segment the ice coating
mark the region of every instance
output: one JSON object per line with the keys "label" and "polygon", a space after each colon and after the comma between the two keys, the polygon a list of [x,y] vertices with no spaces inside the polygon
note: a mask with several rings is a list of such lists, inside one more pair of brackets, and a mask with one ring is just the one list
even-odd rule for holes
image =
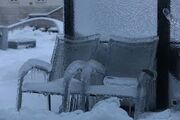
{"label": "ice coating", "polygon": [[157,34],[157,1],[155,0],[136,0],[136,2],[133,0],[80,0],[74,0],[75,14],[75,30],[76,34],[87,35],[98,33],[105,35],[118,35],[126,37],[142,37],[153,36]]}

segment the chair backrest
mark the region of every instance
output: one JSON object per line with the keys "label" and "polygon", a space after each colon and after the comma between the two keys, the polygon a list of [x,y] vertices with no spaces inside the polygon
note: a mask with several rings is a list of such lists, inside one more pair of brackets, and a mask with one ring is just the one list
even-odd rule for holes
{"label": "chair backrest", "polygon": [[102,37],[100,43],[99,41],[97,52],[96,50],[95,60],[99,62],[106,67],[108,63],[108,58],[109,54],[108,56],[109,52],[109,42],[107,41],[102,41]]}
{"label": "chair backrest", "polygon": [[156,50],[158,39],[158,37],[137,38],[124,38],[116,36],[112,36],[109,42],[109,59],[107,67],[107,74],[110,75],[114,76],[131,77],[138,77],[138,76],[143,69],[151,69],[153,65],[155,58]]}
{"label": "chair backrest", "polygon": [[93,59],[95,55],[96,51],[97,50],[100,36],[98,35],[93,35],[89,36],[83,37],[71,39],[65,38],[64,45],[65,51],[64,49],[65,57],[64,55],[65,59],[64,61],[65,63],[65,69],[72,61],[77,60],[81,60],[88,61],[89,59]]}
{"label": "chair backrest", "polygon": [[94,58],[95,53],[98,46],[100,35],[98,34],[94,35],[93,35],[82,37],[74,38],[66,36],[64,37],[58,37],[56,43],[52,58],[51,63],[53,64],[52,71],[50,75],[49,79],[52,80],[59,78],[63,76],[65,70],[69,64],[75,60],[84,60],[86,61],[90,59]]}

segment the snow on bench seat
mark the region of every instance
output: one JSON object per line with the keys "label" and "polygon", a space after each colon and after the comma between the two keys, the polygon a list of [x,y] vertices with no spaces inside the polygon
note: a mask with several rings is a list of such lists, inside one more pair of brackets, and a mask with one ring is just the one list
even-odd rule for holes
{"label": "snow on bench seat", "polygon": [[[45,83],[24,83],[23,88],[22,86],[22,91],[24,92],[39,93],[50,94],[63,95],[64,93],[64,89],[63,78],[59,79],[58,79],[54,81]],[[80,93],[81,89],[81,82],[79,80],[73,79],[72,80],[70,86],[70,92],[75,94]]]}
{"label": "snow on bench seat", "polygon": [[89,87],[87,91],[87,94],[94,95],[103,95],[112,96],[127,97],[132,97],[136,98],[137,96],[136,97],[137,93],[137,87],[135,86],[126,86],[110,85],[93,85]]}
{"label": "snow on bench seat", "polygon": [[[101,95],[125,97],[132,97],[136,98],[137,92],[137,85],[91,85],[87,87],[86,95],[87,94],[92,95]],[[51,82],[43,83],[24,83],[22,90],[24,92],[40,93],[49,94],[63,95],[64,93],[64,89],[63,78]],[[81,85],[82,87],[81,81],[74,79],[72,79],[70,86],[70,92],[73,94],[80,94],[82,89]]]}
{"label": "snow on bench seat", "polygon": [[138,80],[136,78],[124,77],[118,77],[110,76],[106,76],[103,81],[104,84],[107,85],[114,85],[129,86],[137,86],[138,84]]}

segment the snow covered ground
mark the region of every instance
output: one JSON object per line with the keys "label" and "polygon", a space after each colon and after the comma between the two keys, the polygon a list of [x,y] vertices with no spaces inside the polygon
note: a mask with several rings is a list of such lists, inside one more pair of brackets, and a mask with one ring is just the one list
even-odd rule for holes
{"label": "snow covered ground", "polygon": [[[49,62],[51,57],[54,45],[56,34],[54,33],[48,33],[42,32],[38,30],[34,31],[29,27],[27,27],[22,30],[17,30],[9,33],[9,38],[32,38],[36,39],[37,43],[37,47],[28,49],[9,49],[5,51],[0,50],[0,71],[1,69],[0,76],[0,120],[132,120],[123,109],[119,108],[120,104],[118,98],[111,98],[100,102],[96,104],[92,110],[88,112],[83,112],[79,110],[69,113],[65,113],[57,114],[57,110],[59,106],[61,99],[59,96],[53,96],[53,111],[49,112],[46,105],[47,101],[46,97],[39,95],[31,94],[33,95],[24,95],[23,100],[23,106],[20,112],[17,112],[15,108],[16,103],[17,79],[18,70],[23,63],[30,58],[35,58],[47,61]],[[142,115],[143,118],[139,120],[179,120],[180,116],[180,112],[175,112],[169,109],[163,112],[153,113],[146,113]]]}

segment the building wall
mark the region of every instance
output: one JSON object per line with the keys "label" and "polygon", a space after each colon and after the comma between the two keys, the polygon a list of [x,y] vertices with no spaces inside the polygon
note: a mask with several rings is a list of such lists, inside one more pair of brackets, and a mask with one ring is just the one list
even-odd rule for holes
{"label": "building wall", "polygon": [[12,6],[10,7],[15,6],[34,6],[38,7],[43,6],[57,6],[62,4],[62,0],[0,0],[0,4],[1,2],[0,6],[6,6],[4,7],[10,6],[8,7]]}
{"label": "building wall", "polygon": [[[20,21],[28,16],[28,14],[33,13],[47,13],[51,11],[60,6],[63,6],[63,0],[0,0],[0,25],[7,25],[15,23]],[[63,17],[61,13],[61,17],[58,16],[58,18],[62,18]]]}

